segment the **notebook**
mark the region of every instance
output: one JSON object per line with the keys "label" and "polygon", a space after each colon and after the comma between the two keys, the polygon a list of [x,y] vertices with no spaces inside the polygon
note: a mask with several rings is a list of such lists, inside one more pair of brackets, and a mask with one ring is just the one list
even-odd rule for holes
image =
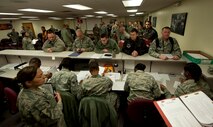
{"label": "notebook", "polygon": [[212,127],[213,125],[213,103],[211,99],[204,93],[202,91],[198,91],[190,94],[185,95],[175,98],[167,99],[159,101],[155,101],[154,103],[156,107],[160,113],[165,122],[168,127],[203,127],[201,126]]}

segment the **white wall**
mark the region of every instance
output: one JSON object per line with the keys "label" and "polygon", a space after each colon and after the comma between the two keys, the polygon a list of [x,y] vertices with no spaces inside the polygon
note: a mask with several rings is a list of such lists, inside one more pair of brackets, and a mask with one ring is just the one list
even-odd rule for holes
{"label": "white wall", "polygon": [[161,28],[165,26],[170,26],[171,22],[171,18],[172,14],[177,13],[182,13],[186,12],[188,13],[184,36],[173,33],[172,32],[171,36],[176,38],[178,41],[180,45],[183,50],[200,50],[205,52],[213,56],[213,41],[212,32],[213,28],[212,26],[213,20],[213,16],[212,14],[213,10],[212,6],[213,4],[213,0],[183,0],[181,5],[177,7],[173,5],[171,6],[149,14],[151,17],[156,16],[157,18],[157,24],[156,29],[158,32],[158,34],[160,34]]}

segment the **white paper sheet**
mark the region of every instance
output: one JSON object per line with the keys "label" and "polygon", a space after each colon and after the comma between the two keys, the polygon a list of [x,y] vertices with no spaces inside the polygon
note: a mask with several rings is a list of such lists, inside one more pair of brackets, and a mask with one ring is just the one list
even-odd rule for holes
{"label": "white paper sheet", "polygon": [[124,91],[124,89],[125,81],[116,81],[114,82],[113,83],[112,90],[119,91]]}
{"label": "white paper sheet", "polygon": [[101,58],[103,54],[98,54],[96,53],[92,55],[91,58]]}
{"label": "white paper sheet", "polygon": [[167,58],[172,59],[173,57],[173,55],[171,54],[161,54],[167,56]]}
{"label": "white paper sheet", "polygon": [[197,120],[195,118],[185,106],[178,97],[174,99],[168,99],[160,101],[157,101],[157,103],[170,123],[172,126],[173,127],[201,127],[201,126]]}
{"label": "white paper sheet", "polygon": [[10,63],[12,64],[7,64],[3,66],[0,68],[1,70],[6,69],[10,69],[14,70],[14,67],[20,64],[18,63]]}
{"label": "white paper sheet", "polygon": [[85,79],[90,76],[90,72],[88,71],[80,71],[77,75],[77,79],[79,83],[80,81]]}
{"label": "white paper sheet", "polygon": [[200,54],[194,53],[188,53],[189,55],[195,58],[200,59],[208,59],[208,58]]}
{"label": "white paper sheet", "polygon": [[121,77],[120,73],[119,73],[109,72],[111,73],[107,73],[104,75],[110,78],[112,78],[116,80],[120,80],[121,78]]}
{"label": "white paper sheet", "polygon": [[182,83],[178,81],[175,81],[173,87],[173,89],[174,87],[176,91],[177,87]]}
{"label": "white paper sheet", "polygon": [[209,125],[213,126],[213,103],[211,99],[206,95],[202,92],[201,91],[197,92],[190,94],[182,96],[180,96],[181,99],[189,109],[194,115],[201,124],[205,125]]}

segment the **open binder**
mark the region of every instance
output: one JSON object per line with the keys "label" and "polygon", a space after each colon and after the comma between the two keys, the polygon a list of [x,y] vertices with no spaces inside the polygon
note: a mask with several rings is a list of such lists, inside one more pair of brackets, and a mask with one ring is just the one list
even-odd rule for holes
{"label": "open binder", "polygon": [[200,91],[185,95],[175,98],[167,99],[159,101],[155,101],[154,104],[161,115],[165,122],[168,127],[213,127],[213,101],[205,94],[201,91]]}

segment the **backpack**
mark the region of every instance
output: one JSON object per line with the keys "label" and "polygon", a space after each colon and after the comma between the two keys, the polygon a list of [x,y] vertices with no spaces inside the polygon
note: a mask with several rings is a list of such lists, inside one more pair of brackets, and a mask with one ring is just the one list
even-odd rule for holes
{"label": "backpack", "polygon": [[[173,50],[174,41],[172,37],[169,37],[169,42],[170,40],[172,46],[171,49],[171,53]],[[157,48],[160,47],[159,44],[159,39],[157,37],[155,40],[156,46]]]}

